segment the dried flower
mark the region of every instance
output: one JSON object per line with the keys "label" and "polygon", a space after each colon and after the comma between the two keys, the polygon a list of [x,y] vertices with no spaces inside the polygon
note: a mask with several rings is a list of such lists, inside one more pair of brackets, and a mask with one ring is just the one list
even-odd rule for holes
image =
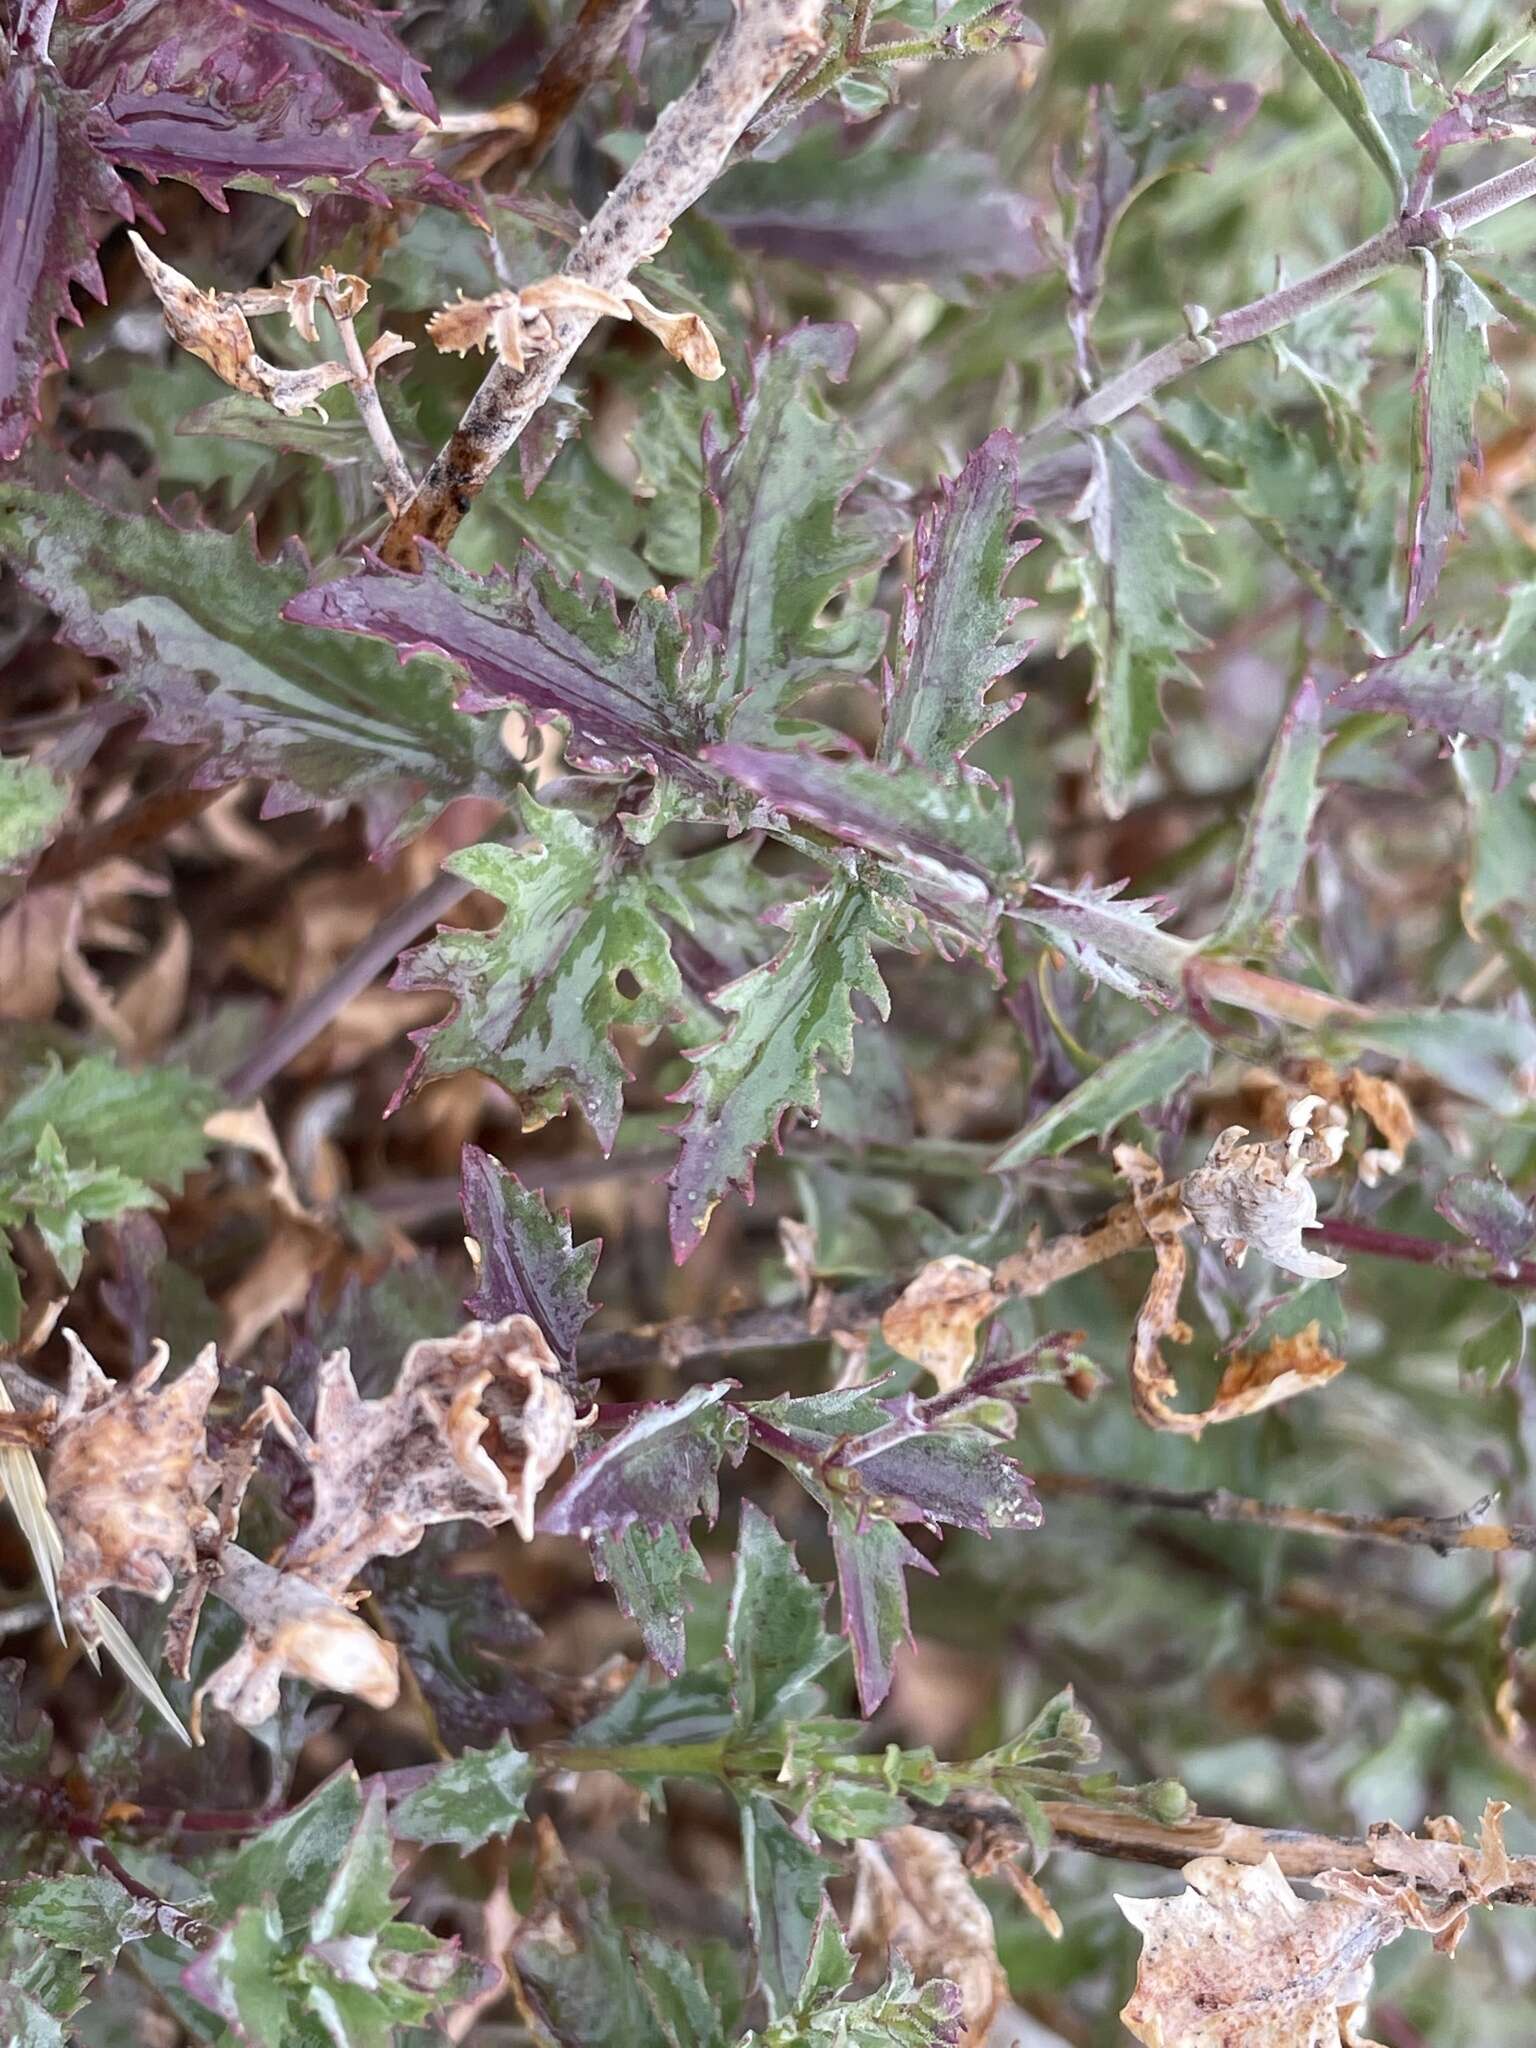
{"label": "dried flower", "polygon": [[1306,1279],[1333,1278],[1345,1271],[1343,1264],[1305,1246],[1302,1233],[1317,1226],[1317,1200],[1309,1175],[1330,1170],[1340,1157],[1348,1128],[1342,1113],[1312,1094],[1293,1105],[1288,1114],[1289,1134],[1282,1140],[1249,1143],[1246,1128],[1233,1125],[1218,1135],[1203,1166],[1185,1178],[1182,1187],[1183,1202],[1206,1236],[1220,1246],[1230,1265],[1241,1265],[1251,1245],[1285,1271]]}

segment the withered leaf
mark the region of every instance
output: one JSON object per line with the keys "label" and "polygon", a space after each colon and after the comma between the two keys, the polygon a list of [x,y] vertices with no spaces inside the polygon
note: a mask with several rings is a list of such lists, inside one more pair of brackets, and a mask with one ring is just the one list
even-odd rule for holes
{"label": "withered leaf", "polygon": [[932,1374],[941,1392],[949,1392],[963,1380],[974,1358],[978,1328],[1005,1298],[993,1288],[993,1275],[988,1268],[959,1255],[946,1255],[928,1262],[881,1318],[881,1332],[888,1344],[903,1356],[915,1360]]}
{"label": "withered leaf", "polygon": [[[301,369],[283,369],[258,354],[249,323],[236,295],[200,290],[191,280],[155,255],[134,230],[129,232],[138,261],[161,304],[172,338],[234,389],[264,400],[289,417],[311,408],[325,416],[319,401],[324,392],[351,381],[347,365],[331,361]],[[279,297],[278,303],[289,310],[287,301]]]}
{"label": "withered leaf", "polygon": [[206,1415],[220,1376],[211,1345],[169,1387],[158,1388],[170,1354],[158,1343],[148,1363],[125,1384],[111,1382],[72,1332],[65,1332],[70,1351],[70,1382],[50,1437],[47,1498],[64,1546],[58,1587],[63,1610],[89,1645],[101,1639],[92,1599],[110,1586],[162,1601],[169,1597],[177,1574],[194,1568],[199,1540],[214,1535],[217,1525],[206,1503],[219,1482],[219,1468],[207,1454]]}
{"label": "withered leaf", "polygon": [[632,318],[657,338],[671,355],[703,381],[715,381],[723,375],[724,367],[715,339],[701,317],[693,311],[675,315],[657,307],[633,286],[626,286],[623,295]]}
{"label": "withered leaf", "polygon": [[964,2028],[962,2048],[981,2048],[1008,1993],[1008,1982],[997,1955],[995,1930],[990,1912],[978,1896],[958,1846],[945,1835],[910,1825],[855,1844],[856,1886],[848,1932],[855,1948],[882,1961],[895,1954],[905,1959],[919,1984],[941,1979],[955,1984],[961,1995]]}
{"label": "withered leaf", "polygon": [[1290,1133],[1283,1140],[1249,1142],[1246,1128],[1234,1125],[1218,1135],[1203,1166],[1187,1176],[1182,1184],[1183,1201],[1205,1235],[1220,1246],[1229,1263],[1240,1266],[1250,1246],[1287,1272],[1306,1279],[1333,1278],[1345,1271],[1343,1264],[1305,1246],[1302,1233],[1317,1226],[1317,1199],[1309,1176],[1336,1165],[1347,1133],[1343,1115],[1316,1096],[1306,1096],[1289,1110]]}
{"label": "withered leaf", "polygon": [[1277,1338],[1260,1352],[1235,1355],[1223,1372],[1212,1406],[1200,1419],[1204,1423],[1220,1423],[1248,1416],[1325,1385],[1345,1369],[1346,1361],[1328,1350],[1321,1340],[1320,1324],[1315,1319],[1294,1335]]}
{"label": "withered leaf", "polygon": [[1181,1233],[1189,1218],[1180,1204],[1169,1200],[1160,1169],[1150,1156],[1133,1145],[1120,1145],[1114,1151],[1115,1166],[1130,1185],[1133,1202],[1152,1247],[1157,1265],[1133,1328],[1129,1364],[1131,1402],[1139,1418],[1154,1429],[1197,1435],[1202,1425],[1199,1417],[1180,1414],[1167,1405],[1177,1394],[1177,1383],[1161,1351],[1164,1339],[1185,1345],[1193,1334],[1178,1312],[1187,1269],[1187,1255]]}
{"label": "withered leaf", "polygon": [[1402,1915],[1379,1904],[1336,1898],[1306,1903],[1295,1897],[1272,1855],[1256,1866],[1214,1857],[1197,1859],[1183,1870],[1187,1890],[1171,1898],[1117,1898],[1121,1910],[1144,1938],[1135,1992],[1120,2017],[1144,2048],[1358,2048],[1367,2048],[1353,2029],[1351,2013],[1368,1997],[1374,1954],[1404,1930]]}
{"label": "withered leaf", "polygon": [[1411,1836],[1391,1821],[1371,1829],[1369,1838],[1377,1874],[1353,1870],[1326,1871],[1316,1880],[1321,1888],[1339,1897],[1400,1913],[1409,1926],[1432,1935],[1435,1949],[1453,1954],[1467,1926],[1471,1907],[1491,1904],[1502,1891],[1536,1885],[1536,1857],[1511,1858],[1503,1838],[1503,1818],[1509,1804],[1489,1799],[1484,1806],[1476,1850],[1467,1845],[1455,1820],[1445,1817],[1429,1822],[1429,1837]]}

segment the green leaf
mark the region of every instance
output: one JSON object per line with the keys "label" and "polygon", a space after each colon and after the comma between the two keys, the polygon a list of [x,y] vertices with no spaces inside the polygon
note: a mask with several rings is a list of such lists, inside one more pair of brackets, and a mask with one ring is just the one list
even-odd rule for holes
{"label": "green leaf", "polygon": [[1165,994],[1181,995],[1185,968],[1197,949],[1160,929],[1169,911],[1152,901],[1125,898],[1123,882],[1100,887],[1085,885],[1075,891],[1035,884],[1026,899],[1014,907],[1014,915],[1043,932],[1052,945],[1089,978],[1130,997],[1152,999]]}
{"label": "green leaf", "polygon": [[307,1928],[356,1832],[364,1806],[357,1772],[350,1766],[336,1772],[298,1805],[238,1849],[228,1861],[214,1867],[209,1883],[219,1914],[229,1919],[243,1906],[254,1906],[269,1898],[275,1902],[284,1928],[292,1930]]}
{"label": "green leaf", "polygon": [[132,1210],[157,1205],[157,1198],[149,1186],[113,1168],[102,1172],[94,1167],[71,1168],[52,1125],[43,1128],[34,1156],[25,1166],[0,1170],[0,1223],[15,1228],[30,1217],[69,1287],[78,1281],[84,1258],[84,1224],[108,1220]]}
{"label": "green leaf", "polygon": [[595,1577],[611,1586],[621,1610],[638,1625],[647,1653],[671,1674],[681,1671],[685,1655],[686,1584],[708,1581],[708,1573],[689,1534],[669,1523],[653,1530],[638,1523],[619,1532],[601,1531],[590,1540]]}
{"label": "green leaf", "polygon": [[860,673],[874,666],[885,632],[880,615],[850,607],[830,621],[822,614],[848,581],[883,562],[895,539],[872,519],[844,511],[844,502],[861,476],[867,460],[850,431],[831,414],[815,390],[822,377],[838,383],[847,375],[856,336],[849,326],[800,326],[758,355],[754,388],[742,404],[734,441],[721,449],[712,436],[706,451],[706,486],[717,506],[713,567],[690,608],[692,622],[719,632],[723,642],[722,684],[733,738],[748,739],[771,736],[779,714],[818,677],[836,669]]}
{"label": "green leaf", "polygon": [[0,2034],[9,2048],[68,2048],[68,2038],[62,2024],[49,2013],[42,2004],[20,1987],[0,1982]]}
{"label": "green leaf", "polygon": [[114,1879],[106,1876],[71,1875],[33,1879],[0,1887],[0,1915],[9,1930],[30,1932],[49,1944],[78,1952],[89,1969],[110,1968],[122,1946],[158,1932],[157,1909],[153,1903],[134,1898]]}
{"label": "green leaf", "polygon": [[70,802],[68,786],[57,780],[42,763],[0,758],[0,873],[15,870],[47,842]]}
{"label": "green leaf", "polygon": [[992,1163],[992,1172],[1006,1172],[1039,1157],[1055,1157],[1085,1139],[1105,1136],[1125,1118],[1152,1103],[1161,1103],[1190,1080],[1208,1072],[1212,1049],[1198,1028],[1178,1018],[1169,1018],[1113,1054],[1082,1081],[1021,1131]]}
{"label": "green leaf", "polygon": [[181,1981],[192,1997],[235,2029],[237,2038],[261,2044],[286,2042],[294,2037],[291,2024],[295,2014],[288,1983],[277,1973],[288,1952],[282,1916],[274,1903],[244,1906],[220,1933],[217,1941],[186,1970]]}
{"label": "green leaf", "polygon": [[46,491],[6,477],[0,481],[0,547],[25,587],[59,615],[61,637],[82,652],[114,663],[113,692],[149,714],[149,735],[172,745],[196,744],[207,750],[200,773],[215,782],[254,774],[271,780],[270,806],[283,810],[314,802],[355,801],[365,806],[376,841],[420,829],[446,803],[462,795],[505,796],[518,781],[494,728],[455,711],[451,681],[439,663],[418,660],[402,667],[388,652],[287,622],[283,608],[309,584],[309,564],[296,544],[263,561],[250,533],[176,527],[157,507],[144,515],[109,509],[72,490]]}
{"label": "green leaf", "polygon": [[1027,648],[1001,640],[1019,607],[1001,596],[1010,570],[1034,542],[1014,543],[1019,514],[1017,441],[999,430],[974,451],[955,480],[941,479],[938,502],[919,519],[913,539],[914,583],[906,595],[901,632],[901,652],[890,691],[879,758],[894,765],[913,758],[947,781],[956,779],[960,757],[1016,705],[987,706],[991,684],[1019,663]]}
{"label": "green leaf", "polygon": [[1453,262],[1441,262],[1430,249],[1418,249],[1423,271],[1423,322],[1421,355],[1415,385],[1412,504],[1405,626],[1411,626],[1434,595],[1452,539],[1462,531],[1459,507],[1462,471],[1467,464],[1482,465],[1475,418],[1480,398],[1505,393],[1505,378],[1492,357],[1487,326],[1501,317],[1466,272]]}
{"label": "green leaf", "polygon": [[1536,1024],[1517,1012],[1450,1008],[1375,1014],[1366,1021],[1334,1021],[1317,1035],[1326,1053],[1351,1057],[1363,1049],[1417,1062],[1449,1088],[1504,1116],[1517,1116],[1531,1108],[1531,1076],[1536,1073]]}
{"label": "green leaf", "polygon": [[395,1835],[426,1844],[448,1843],[465,1850],[476,1849],[493,1837],[507,1834],[523,1816],[526,1796],[535,1776],[532,1761],[505,1736],[488,1751],[470,1751],[437,1769],[429,1783],[409,1793],[394,1810],[390,1820]]}
{"label": "green leaf", "polygon": [[742,1847],[749,1919],[760,1985],[771,2020],[795,2008],[810,1964],[831,1866],[794,1832],[773,1801],[761,1792],[749,1792],[740,1801]]}
{"label": "green leaf", "polygon": [[773,1521],[750,1501],[743,1502],[725,1650],[734,1672],[733,1693],[737,1725],[744,1730],[771,1726],[790,1715],[796,1697],[841,1651],[841,1643],[823,1628],[824,1593],[807,1579]]}
{"label": "green leaf", "polygon": [[829,1063],[847,1072],[853,1058],[854,995],[862,995],[883,1018],[890,1004],[873,955],[876,943],[901,944],[906,937],[887,902],[857,882],[839,876],[782,915],[788,938],[778,956],[719,990],[713,1001],[734,1020],[717,1042],[689,1055],[695,1069],[676,1099],[691,1105],[681,1131],[680,1155],[669,1179],[672,1246],[680,1262],[698,1245],[717,1202],[732,1185],[752,1196],[753,1158],[764,1143],[777,1139],[789,1110],[818,1108],[820,1068]]}
{"label": "green leaf", "polygon": [[1176,444],[1195,459],[1306,586],[1335,612],[1376,656],[1396,645],[1400,607],[1394,576],[1397,535],[1397,494],[1379,466],[1361,466],[1341,457],[1337,428],[1327,421],[1315,432],[1274,419],[1255,406],[1233,416],[1195,398],[1172,402],[1165,410]]}
{"label": "green leaf", "polygon": [[1164,684],[1172,677],[1194,680],[1183,656],[1205,644],[1184,620],[1180,599],[1188,591],[1209,585],[1212,579],[1189,562],[1184,541],[1210,532],[1205,522],[1184,507],[1170,487],[1143,470],[1119,437],[1107,434],[1094,438],[1088,515],[1093,554],[1064,564],[1064,573],[1078,584],[1084,607],[1076,638],[1092,647],[1096,663],[1094,727],[1101,797],[1111,816],[1119,816],[1128,804],[1132,782],[1149,761],[1152,738],[1164,723],[1160,700]]}
{"label": "green leaf", "polygon": [[542,807],[524,793],[522,821],[537,843],[531,851],[489,843],[462,850],[444,863],[448,870],[504,904],[506,916],[491,932],[447,928],[403,958],[394,983],[398,988],[443,990],[455,998],[450,1019],[413,1036],[419,1049],[399,1093],[403,1096],[421,1082],[468,1069],[489,1074],[514,1098],[530,1131],[577,1102],[608,1152],[618,1131],[625,1069],[610,1039],[614,1030],[653,1031],[677,1012],[683,989],[660,910],[687,924],[687,909],[655,864],[639,869],[634,850],[618,829],[589,826],[571,813]]}
{"label": "green leaf", "polygon": [[311,1918],[309,1933],[312,1942],[323,1943],[346,1937],[373,1937],[394,1917],[398,1908],[391,1898],[394,1868],[383,1788],[376,1783],[371,1787],[353,1832],[334,1870],[324,1896]]}
{"label": "green leaf", "polygon": [[626,1941],[646,2001],[667,2042],[667,2048],[723,2048],[727,2039],[713,1994],[691,1962],[670,1943],[646,1929],[630,1929]]}
{"label": "green leaf", "polygon": [[1505,1384],[1522,1363],[1525,1346],[1525,1323],[1519,1302],[1507,1300],[1490,1323],[1461,1346],[1458,1362],[1462,1379],[1487,1394]]}
{"label": "green leaf", "polygon": [[641,1977],[601,1888],[585,1894],[566,1865],[542,1872],[532,1911],[523,1917],[511,1950],[522,1988],[542,2026],[544,2037],[570,2048],[671,2048],[652,1999],[656,1979]]}
{"label": "green leaf", "polygon": [[1241,953],[1270,951],[1291,910],[1309,854],[1309,832],[1318,797],[1317,781],[1322,749],[1321,713],[1315,686],[1306,679],[1298,690],[1272,748],[1250,815],[1238,861],[1233,890],[1219,929],[1209,944],[1214,948]]}
{"label": "green leaf", "polygon": [[1398,66],[1370,57],[1371,37],[1341,19],[1328,0],[1264,0],[1266,9],[1290,49],[1359,140],[1387,182],[1399,209],[1405,201],[1409,178],[1417,162],[1416,142],[1425,124],[1413,107],[1406,75]]}

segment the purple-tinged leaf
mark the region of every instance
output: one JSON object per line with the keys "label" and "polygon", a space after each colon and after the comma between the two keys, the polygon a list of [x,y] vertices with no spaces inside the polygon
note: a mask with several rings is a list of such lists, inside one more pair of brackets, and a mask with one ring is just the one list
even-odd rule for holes
{"label": "purple-tinged leaf", "polygon": [[358,574],[311,587],[292,602],[286,615],[310,625],[386,640],[401,658],[426,650],[451,660],[468,680],[459,708],[474,711],[519,705],[538,718],[555,715],[569,723],[573,764],[599,772],[647,764],[695,785],[708,781],[694,759],[699,748],[715,735],[706,670],[672,601],[642,596],[621,626],[609,588],[593,593],[563,582],[536,551],[524,545],[514,569],[479,578],[430,550],[421,574],[396,573],[370,557]]}
{"label": "purple-tinged leaf", "polygon": [[838,1507],[829,1516],[837,1572],[843,1629],[850,1642],[861,1712],[867,1717],[874,1714],[887,1698],[893,1681],[896,1652],[912,1641],[905,1575],[909,1568],[935,1575],[938,1569],[916,1550],[895,1524]]}
{"label": "purple-tinged leaf", "polygon": [[1086,883],[1074,891],[1036,883],[1013,914],[1039,928],[1070,962],[1095,981],[1134,998],[1163,1002],[1182,991],[1184,969],[1197,949],[1160,928],[1171,910],[1155,899],[1131,899],[1122,895],[1126,882],[1098,886]]}
{"label": "purple-tinged leaf", "polygon": [[884,562],[898,538],[872,517],[845,511],[845,502],[864,471],[865,459],[849,428],[830,414],[815,388],[822,378],[839,383],[848,373],[856,337],[851,326],[802,326],[761,352],[754,363],[754,386],[740,407],[736,437],[723,446],[713,414],[705,419],[705,480],[719,522],[713,566],[690,607],[693,624],[718,634],[723,649],[717,689],[734,738],[769,737],[779,713],[819,677],[835,670],[865,673],[877,659],[886,624],[877,613],[847,609],[828,621],[824,609],[851,579]]}
{"label": "purple-tinged leaf", "polygon": [[552,1533],[582,1536],[620,1533],[639,1523],[650,1530],[670,1525],[682,1532],[701,1513],[712,1524],[719,1512],[718,1469],[723,1455],[738,1463],[746,1443],[747,1422],[727,1401],[738,1382],[727,1380],[693,1387],[676,1401],[647,1406],[586,1461],[558,1495],[543,1507],[539,1526]]}
{"label": "purple-tinged leaf", "polygon": [[1400,653],[1374,662],[1334,691],[1327,703],[1331,716],[1368,712],[1393,713],[1452,740],[1461,737],[1488,742],[1497,756],[1497,784],[1501,786],[1536,732],[1536,587],[1515,591],[1498,634],[1488,636],[1461,624],[1438,640],[1422,636]]}
{"label": "purple-tinged leaf", "polygon": [[316,802],[356,801],[365,807],[376,843],[425,826],[443,805],[462,795],[505,796],[516,782],[496,732],[453,709],[449,679],[432,663],[402,667],[380,651],[285,623],[284,606],[307,586],[310,566],[296,543],[264,561],[250,532],[178,527],[156,506],[143,513],[108,508],[70,488],[51,490],[0,477],[0,550],[24,587],[58,613],[64,642],[116,666],[112,692],[148,714],[151,738],[204,750],[197,777],[205,787],[254,775],[270,778],[269,816]]}
{"label": "purple-tinged leaf", "polygon": [[620,1533],[594,1534],[589,1546],[595,1578],[611,1586],[621,1611],[637,1624],[647,1653],[672,1677],[682,1671],[686,1656],[684,1587],[690,1582],[708,1582],[708,1573],[689,1535],[668,1523],[653,1531],[637,1523]]}
{"label": "purple-tinged leaf", "polygon": [[1435,1201],[1436,1211],[1458,1231],[1486,1250],[1501,1268],[1514,1267],[1536,1239],[1536,1218],[1527,1202],[1510,1189],[1495,1168],[1484,1174],[1458,1174],[1450,1179]]}
{"label": "purple-tinged leaf", "polygon": [[938,499],[918,520],[913,540],[914,581],[904,593],[900,658],[889,688],[879,757],[888,764],[913,759],[948,781],[956,779],[960,759],[976,741],[1019,707],[1022,695],[996,705],[987,702],[990,686],[1024,659],[1028,643],[1004,642],[1002,637],[1025,602],[1004,600],[1002,589],[1012,568],[1038,541],[1013,539],[1019,517],[1017,440],[998,430],[974,451],[955,480],[941,479]]}
{"label": "purple-tinged leaf", "polygon": [[732,1185],[752,1199],[754,1157],[764,1144],[777,1139],[791,1109],[817,1110],[820,1072],[829,1063],[846,1072],[853,1059],[854,995],[863,995],[883,1017],[890,1004],[871,949],[877,944],[908,943],[892,905],[861,885],[840,876],[781,914],[789,939],[777,956],[715,992],[714,1004],[733,1018],[721,1039],[689,1055],[694,1071],[675,1099],[689,1104],[677,1163],[669,1179],[671,1240],[679,1263],[695,1249],[719,1200]]}
{"label": "purple-tinged leaf", "polygon": [[860,759],[834,760],[824,755],[754,747],[732,741],[706,749],[705,759],[770,807],[768,822],[776,815],[801,819],[889,862],[923,909],[965,943],[988,949],[995,931],[1001,895],[1024,865],[1007,799],[993,785],[968,772],[947,783],[919,765],[880,766]]}
{"label": "purple-tinged leaf", "polygon": [[967,278],[1028,278],[1047,266],[1036,229],[1039,204],[1009,186],[993,156],[957,147],[925,152],[891,147],[883,138],[851,150],[839,130],[815,129],[777,160],[743,163],[718,182],[703,205],[742,247],[803,262],[822,272],[848,272],[867,279],[921,279],[934,284],[957,284]]}
{"label": "purple-tinged leaf", "polygon": [[107,297],[96,254],[101,222],[135,218],[134,198],[100,153],[110,140],[111,124],[85,94],[71,89],[48,62],[17,49],[0,79],[0,461],[17,457],[40,413],[40,391],[45,372],[65,359],[57,336],[60,322],[81,320],[69,294],[76,284],[102,302]]}
{"label": "purple-tinged leaf", "polygon": [[1256,112],[1261,95],[1249,84],[1231,81],[1209,85],[1185,84],[1139,98],[1129,114],[1120,115],[1097,90],[1092,97],[1086,140],[1077,163],[1069,168],[1058,160],[1054,174],[1065,221],[1063,257],[1068,289],[1068,318],[1084,379],[1092,378],[1096,366],[1089,332],[1103,288],[1108,255],[1115,231],[1138,196],[1169,173],[1198,166],[1217,148],[1239,137]]}
{"label": "purple-tinged leaf", "polygon": [[209,203],[224,209],[224,188],[252,190],[288,198],[307,212],[315,200],[337,192],[385,206],[399,193],[477,212],[473,198],[413,151],[417,137],[382,125],[377,105],[351,106],[323,73],[292,73],[283,54],[268,42],[250,39],[206,56],[171,45],[161,46],[144,67],[118,75],[104,93],[99,106],[114,129],[106,154],[154,179],[165,177],[190,182]]}
{"label": "purple-tinged leaf", "polygon": [[236,23],[252,23],[328,51],[372,83],[379,81],[429,120],[437,119],[437,110],[422,67],[389,26],[400,17],[375,8],[369,0],[220,0],[220,5]]}
{"label": "purple-tinged leaf", "polygon": [[686,925],[688,911],[661,864],[638,865],[633,847],[616,825],[591,826],[569,811],[539,806],[525,791],[521,799],[523,824],[535,844],[520,850],[495,842],[463,849],[444,863],[448,870],[503,903],[507,915],[490,931],[447,927],[402,958],[393,986],[444,991],[455,999],[446,1020],[410,1034],[418,1050],[394,1099],[397,1106],[420,1082],[463,1071],[481,1071],[499,1082],[519,1105],[526,1129],[534,1129],[576,1101],[608,1152],[618,1131],[626,1069],[611,1039],[617,1029],[650,1032],[681,1014],[683,991],[663,913]]}
{"label": "purple-tinged leaf", "polygon": [[587,1296],[601,1251],[601,1239],[573,1248],[569,1216],[556,1221],[540,1195],[523,1187],[517,1176],[475,1145],[466,1143],[461,1154],[460,1201],[465,1228],[478,1249],[477,1288],[463,1303],[468,1316],[493,1324],[515,1314],[528,1315],[539,1325],[556,1356],[567,1366],[573,1365],[580,1330],[596,1309]]}
{"label": "purple-tinged leaf", "polygon": [[1422,248],[1416,252],[1423,269],[1423,328],[1420,360],[1414,388],[1413,484],[1405,626],[1411,626],[1433,597],[1452,539],[1463,531],[1458,507],[1464,467],[1482,467],[1475,413],[1481,397],[1504,394],[1505,382],[1489,348],[1488,325],[1503,318],[1462,268]]}

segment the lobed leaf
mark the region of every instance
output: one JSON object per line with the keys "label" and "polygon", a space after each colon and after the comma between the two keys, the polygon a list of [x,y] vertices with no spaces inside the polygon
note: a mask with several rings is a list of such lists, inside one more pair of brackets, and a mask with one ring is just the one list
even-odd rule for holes
{"label": "lobed leaf", "polygon": [[514,1313],[529,1316],[540,1328],[555,1355],[567,1366],[573,1363],[580,1330],[596,1309],[587,1296],[601,1251],[601,1239],[573,1248],[569,1215],[556,1222],[542,1198],[480,1148],[468,1143],[461,1152],[460,1204],[466,1231],[477,1248],[477,1288],[465,1301],[466,1313],[481,1322],[497,1322]]}
{"label": "lobed leaf", "polygon": [[507,1834],[523,1816],[526,1798],[534,1777],[533,1761],[504,1737],[489,1751],[469,1751],[436,1769],[429,1782],[409,1792],[390,1814],[393,1834],[425,1845],[449,1844],[467,1852],[496,1837]]}
{"label": "lobed leaf", "polygon": [[743,1503],[726,1637],[726,1653],[734,1672],[733,1699],[737,1727],[747,1730],[771,1726],[787,1716],[798,1695],[840,1652],[842,1645],[823,1628],[824,1593],[809,1582],[771,1519],[749,1500]]}
{"label": "lobed leaf", "polygon": [[206,786],[255,774],[270,779],[269,815],[314,802],[355,801],[365,806],[376,841],[419,830],[444,804],[461,795],[506,796],[518,779],[495,732],[457,713],[442,669],[424,661],[401,668],[384,653],[285,622],[284,607],[308,586],[308,563],[293,543],[267,561],[257,552],[253,533],[177,527],[163,512],[121,513],[71,489],[53,490],[0,478],[0,548],[25,588],[59,615],[61,637],[83,652],[114,663],[113,692],[149,715],[148,733],[167,744],[203,748],[197,774]]}

